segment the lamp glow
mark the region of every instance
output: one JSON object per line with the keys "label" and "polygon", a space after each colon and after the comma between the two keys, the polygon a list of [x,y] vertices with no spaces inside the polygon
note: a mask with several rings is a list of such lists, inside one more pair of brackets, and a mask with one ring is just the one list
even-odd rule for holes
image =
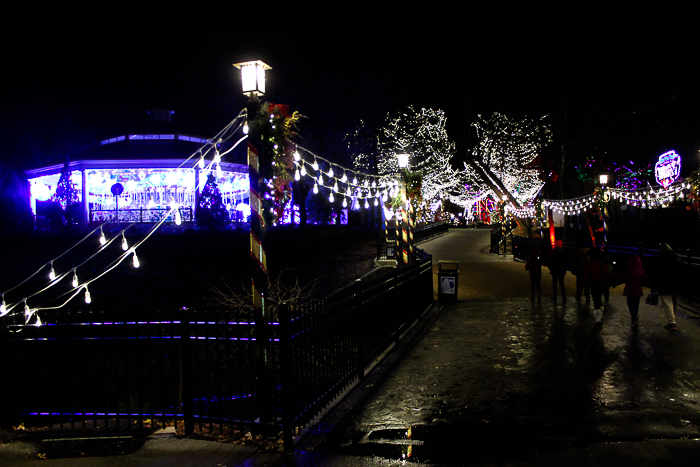
{"label": "lamp glow", "polygon": [[599,181],[601,185],[606,185],[608,182],[608,175],[606,174],[601,174],[599,177]]}
{"label": "lamp glow", "polygon": [[106,243],[106,238],[102,229],[101,227],[100,230],[100,236],[99,241],[101,245],[105,245]]}
{"label": "lamp glow", "polygon": [[123,250],[126,251],[129,249],[128,244],[123,232],[122,233],[122,245],[121,245]]}
{"label": "lamp glow", "polygon": [[260,60],[254,61],[244,62],[232,65],[241,70],[241,74],[242,92],[246,95],[263,95],[265,92],[265,71],[272,68]]}
{"label": "lamp glow", "polygon": [[403,169],[407,169],[409,160],[409,155],[407,154],[398,154],[397,157],[398,166]]}
{"label": "lamp glow", "polygon": [[91,303],[91,296],[89,291],[88,290],[87,286],[85,286],[85,297],[84,297],[86,305]]}
{"label": "lamp glow", "polygon": [[133,255],[133,264],[134,268],[138,268],[140,267],[140,263],[136,254],[134,250]]}
{"label": "lamp glow", "polygon": [[53,266],[53,262],[51,262],[50,270],[49,274],[49,278],[51,281],[55,280],[56,276],[55,271]]}

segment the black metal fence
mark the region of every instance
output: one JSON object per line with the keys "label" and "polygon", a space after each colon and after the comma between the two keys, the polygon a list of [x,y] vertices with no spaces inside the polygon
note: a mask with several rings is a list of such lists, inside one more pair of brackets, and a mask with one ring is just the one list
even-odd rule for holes
{"label": "black metal fence", "polygon": [[[398,240],[395,235],[396,229],[392,227],[388,229],[389,234],[386,238],[383,236],[377,241],[377,260],[382,261],[387,261],[396,260],[399,246]],[[414,230],[414,243],[425,241],[436,236],[449,232],[449,223],[445,221],[441,221],[418,227]]]}
{"label": "black metal fence", "polygon": [[130,310],[121,314],[56,312],[42,316],[42,326],[24,324],[23,316],[6,317],[0,324],[0,370],[5,377],[0,389],[0,422],[6,427],[21,421],[64,429],[100,431],[150,428],[170,422],[184,422],[185,434],[197,428],[217,435],[244,425],[284,431],[286,447],[291,447],[292,431],[307,423],[364,374],[433,300],[432,259],[419,250],[419,260],[405,267],[388,269],[365,277],[323,299],[283,306],[279,308],[279,321],[267,324],[236,320],[213,312],[198,312],[185,309],[171,313]]}

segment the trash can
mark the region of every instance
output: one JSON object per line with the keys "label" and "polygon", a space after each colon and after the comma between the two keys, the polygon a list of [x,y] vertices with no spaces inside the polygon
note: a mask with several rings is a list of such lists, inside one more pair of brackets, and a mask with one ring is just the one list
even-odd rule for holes
{"label": "trash can", "polygon": [[459,261],[443,260],[439,260],[438,265],[438,301],[442,303],[456,303],[458,299],[458,287]]}

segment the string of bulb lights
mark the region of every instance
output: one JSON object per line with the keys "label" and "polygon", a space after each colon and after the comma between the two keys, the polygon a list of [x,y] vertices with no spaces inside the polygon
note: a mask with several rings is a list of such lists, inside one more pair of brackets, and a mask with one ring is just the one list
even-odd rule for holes
{"label": "string of bulb lights", "polygon": [[[0,293],[0,318],[6,316],[10,317],[22,312],[25,317],[25,324],[29,324],[32,317],[37,316],[34,324],[38,326],[42,324],[38,311],[57,310],[63,308],[74,298],[82,292],[86,303],[91,303],[92,298],[87,285],[101,278],[106,274],[114,269],[131,255],[133,267],[137,268],[141,265],[135,250],[141,245],[174,214],[175,224],[180,225],[181,221],[179,206],[173,201],[169,210],[147,233],[142,239],[130,248],[124,233],[135,224],[130,225],[107,241],[103,228],[108,222],[102,223],[77,242],[42,266],[35,272],[14,286]],[[245,124],[245,111],[243,110],[227,125],[206,143],[195,151],[176,168],[181,168],[194,158],[198,159],[196,164],[208,173],[216,163],[217,176],[221,176],[220,162],[222,157],[230,152],[245,139],[247,134],[240,138],[232,147],[222,154],[219,154],[217,145],[225,142],[232,138]],[[106,250],[108,246],[121,237],[121,246],[123,253],[96,275],[90,279],[82,282],[78,280],[77,270],[92,260],[100,253]],[[58,275],[54,266],[55,262],[95,234],[99,230],[99,246],[95,252],[79,264],[68,268]],[[50,306],[43,305],[34,307],[28,305],[27,300],[34,298],[60,283],[68,276],[72,276],[71,289],[58,296],[51,299],[52,302],[63,297],[68,297],[61,305]],[[16,302],[7,304],[4,296],[23,285],[46,269],[49,270],[47,277],[49,281],[45,286]],[[213,149],[214,155],[207,165],[205,158]],[[200,189],[203,182],[198,179],[196,190]]]}

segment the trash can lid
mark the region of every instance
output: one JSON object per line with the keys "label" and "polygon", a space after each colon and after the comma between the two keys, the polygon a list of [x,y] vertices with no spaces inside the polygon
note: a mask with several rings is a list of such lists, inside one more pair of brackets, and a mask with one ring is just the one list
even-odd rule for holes
{"label": "trash can lid", "polygon": [[459,268],[459,261],[449,260],[439,260],[438,262],[439,270],[458,270]]}

